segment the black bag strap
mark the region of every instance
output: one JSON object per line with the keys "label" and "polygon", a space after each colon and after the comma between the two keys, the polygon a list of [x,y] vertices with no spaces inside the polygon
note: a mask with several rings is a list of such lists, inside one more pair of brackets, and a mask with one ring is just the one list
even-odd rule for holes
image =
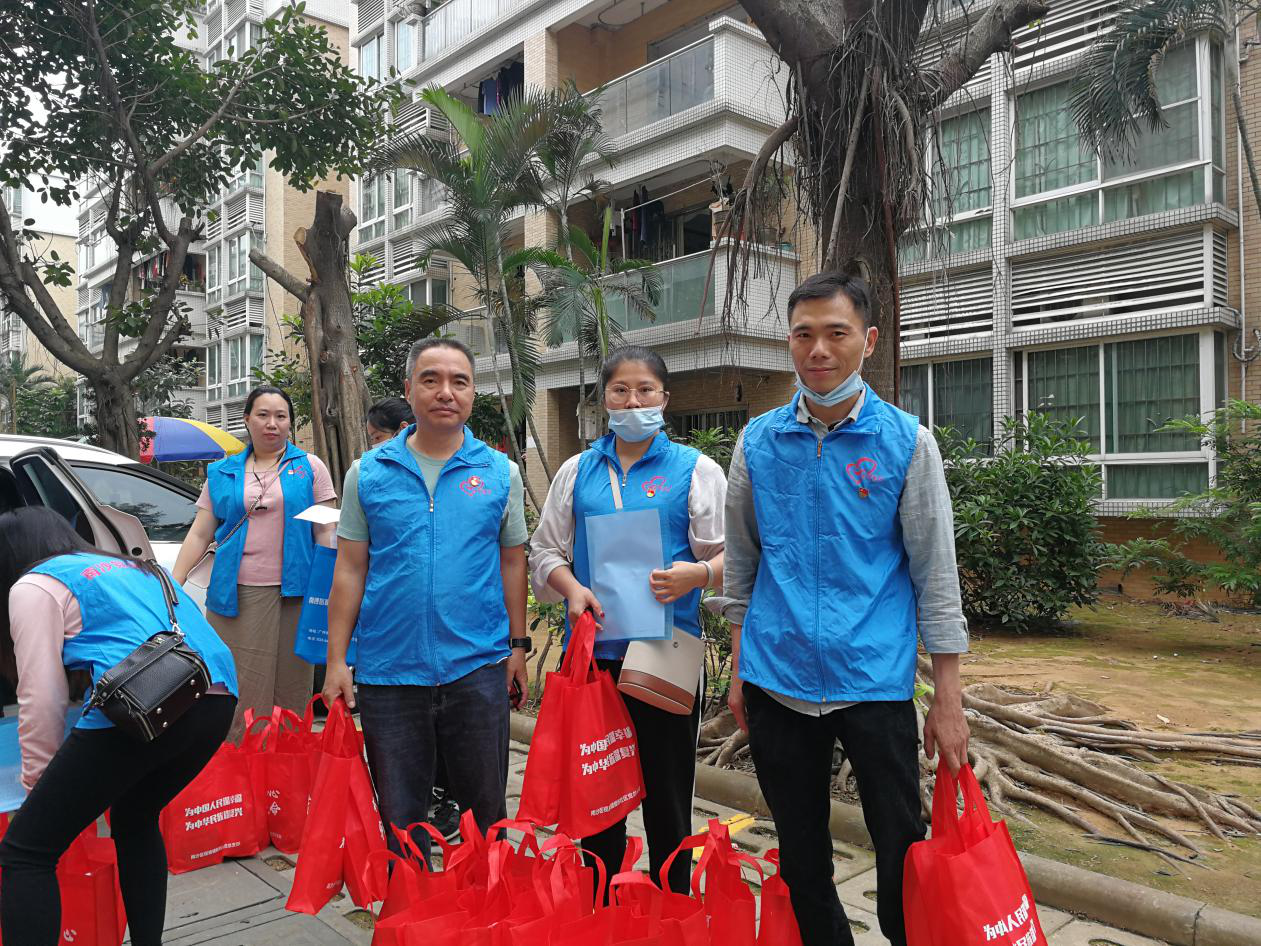
{"label": "black bag strap", "polygon": [[163,590],[164,601],[171,630],[175,634],[182,636],[175,610],[178,600],[173,583],[166,571],[162,566],[154,562],[158,578]]}

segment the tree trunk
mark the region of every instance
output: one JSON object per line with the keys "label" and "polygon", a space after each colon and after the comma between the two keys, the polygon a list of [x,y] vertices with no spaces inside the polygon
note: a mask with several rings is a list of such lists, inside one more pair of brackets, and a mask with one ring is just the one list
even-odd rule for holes
{"label": "tree trunk", "polygon": [[[488,346],[490,350],[492,373],[506,428],[510,455],[519,468],[525,491],[531,503],[538,512],[543,508],[539,501],[528,478],[516,434],[516,430],[512,422],[506,394],[503,388],[493,316],[488,303],[485,319],[488,330]],[[486,287],[485,298],[490,299],[490,289]]]}
{"label": "tree trunk", "polygon": [[138,458],[140,453],[139,422],[135,406],[135,397],[130,387],[111,373],[107,373],[92,382],[95,401],[98,430],[97,439],[101,447],[132,458]]}
{"label": "tree trunk", "polygon": [[302,303],[303,329],[311,375],[313,432],[316,452],[324,460],[335,482],[341,483],[352,462],[367,450],[366,413],[372,404],[358,351],[350,290],[347,276],[348,240],[356,222],[355,214],[343,205],[340,194],[322,191],[317,194],[314,222],[309,229],[299,229],[294,237],[311,271],[305,282],[257,250],[250,250],[251,261]]}

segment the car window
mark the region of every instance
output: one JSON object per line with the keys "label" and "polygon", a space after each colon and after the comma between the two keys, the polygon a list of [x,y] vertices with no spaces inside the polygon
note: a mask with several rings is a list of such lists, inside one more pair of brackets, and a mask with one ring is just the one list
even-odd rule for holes
{"label": "car window", "polygon": [[142,475],[120,468],[71,464],[77,474],[100,502],[131,514],[141,521],[151,541],[179,542],[183,540],[197,513],[194,498]]}

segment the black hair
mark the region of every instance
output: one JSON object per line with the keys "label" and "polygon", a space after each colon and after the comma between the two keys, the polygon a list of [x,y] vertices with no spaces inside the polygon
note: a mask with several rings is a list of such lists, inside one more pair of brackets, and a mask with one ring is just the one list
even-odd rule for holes
{"label": "black hair", "polygon": [[411,345],[406,362],[404,381],[410,381],[414,372],[416,363],[422,353],[430,349],[443,347],[459,351],[466,357],[472,369],[475,364],[475,356],[468,346],[460,340],[450,337],[433,337],[418,340]]}
{"label": "black hair", "polygon": [[798,285],[790,294],[787,305],[788,322],[791,327],[792,314],[797,303],[804,300],[821,299],[831,299],[838,295],[844,295],[851,303],[862,319],[864,328],[870,328],[872,324],[872,312],[869,289],[866,282],[859,277],[837,271],[820,273],[809,277]]}
{"label": "black hair", "polygon": [[290,395],[282,389],[271,385],[259,385],[249,392],[244,405],[243,414],[247,415],[251,414],[254,404],[259,397],[265,395],[274,395],[282,397],[285,401],[288,407],[291,425],[296,423],[294,408]]}
{"label": "black hair", "polygon": [[601,389],[605,388],[618,367],[624,363],[633,361],[644,363],[657,378],[664,389],[668,389],[668,370],[664,361],[658,353],[646,347],[633,345],[622,345],[609,352],[602,365],[600,379]]}
{"label": "black hair", "polygon": [[100,555],[105,558],[126,560],[156,577],[158,565],[123,553],[103,549],[90,545],[66,519],[48,507],[30,505],[0,515],[0,631],[0,674],[12,682],[16,681],[16,666],[9,626],[8,598],[13,585],[33,568],[52,558],[69,553],[86,552]]}
{"label": "black hair", "polygon": [[379,430],[386,432],[394,433],[405,425],[409,425],[415,422],[414,413],[410,405],[405,399],[397,397],[388,397],[377,402],[370,407],[367,413],[367,422]]}

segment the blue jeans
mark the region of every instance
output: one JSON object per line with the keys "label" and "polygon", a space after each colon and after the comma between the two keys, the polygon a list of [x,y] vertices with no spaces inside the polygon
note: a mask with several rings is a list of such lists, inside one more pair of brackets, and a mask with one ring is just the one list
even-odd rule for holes
{"label": "blue jeans", "polygon": [[[487,665],[451,683],[435,686],[358,684],[358,700],[368,762],[384,821],[402,828],[427,820],[435,779],[437,756],[443,757],[448,783],[444,786],[463,811],[471,809],[481,832],[506,815],[510,707],[504,663]],[[427,858],[431,837],[421,829],[411,833]],[[392,832],[387,831],[390,849],[399,851]]]}

